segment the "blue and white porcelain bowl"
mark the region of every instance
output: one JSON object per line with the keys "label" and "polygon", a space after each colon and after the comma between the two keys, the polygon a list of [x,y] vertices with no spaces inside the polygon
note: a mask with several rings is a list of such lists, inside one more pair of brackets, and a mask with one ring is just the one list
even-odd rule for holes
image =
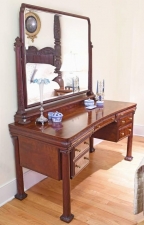
{"label": "blue and white porcelain bowl", "polygon": [[87,108],[89,106],[93,106],[94,104],[94,100],[90,99],[86,99],[85,101],[84,99],[84,104]]}
{"label": "blue and white porcelain bowl", "polygon": [[96,104],[96,106],[100,108],[104,106],[104,101],[97,101]]}
{"label": "blue and white porcelain bowl", "polygon": [[56,122],[60,123],[62,121],[63,115],[63,114],[57,111],[53,113],[51,118],[52,120],[52,121],[56,123]]}

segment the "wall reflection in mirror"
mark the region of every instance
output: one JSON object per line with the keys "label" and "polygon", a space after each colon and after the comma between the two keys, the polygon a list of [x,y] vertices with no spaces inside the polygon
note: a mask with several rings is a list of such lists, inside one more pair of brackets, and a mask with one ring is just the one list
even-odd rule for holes
{"label": "wall reflection in mirror", "polygon": [[[50,47],[54,49],[54,46],[57,45],[57,50],[60,54],[57,55],[57,62],[58,66],[53,64],[53,63],[26,61],[26,69],[25,67],[26,75],[27,106],[40,101],[39,92],[39,86],[34,83],[33,80],[43,78],[49,79],[50,81],[49,85],[44,85],[43,96],[43,101],[53,98],[51,99],[57,98],[57,94],[55,90],[60,89],[69,90],[69,92],[61,92],[64,94],[69,95],[75,92],[82,92],[88,90],[88,62],[89,57],[88,50],[89,46],[88,39],[88,21],[80,18],[63,15],[57,15],[59,18],[60,28],[57,40],[57,33],[54,39],[54,18],[55,14],[38,10],[30,10],[26,7],[24,15],[31,11],[37,14],[40,19],[41,26],[39,32],[33,40],[25,33],[25,46],[26,52],[33,46],[40,50],[47,47]],[[58,79],[53,79],[60,76],[58,75],[62,73],[63,85],[58,83]]]}

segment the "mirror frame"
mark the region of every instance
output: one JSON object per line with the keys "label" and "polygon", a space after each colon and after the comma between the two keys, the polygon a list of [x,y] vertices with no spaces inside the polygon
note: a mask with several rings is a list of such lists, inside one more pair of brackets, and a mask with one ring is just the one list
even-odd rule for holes
{"label": "mirror frame", "polygon": [[87,20],[88,24],[88,56],[89,54],[88,61],[88,90],[86,91],[74,93],[73,92],[67,95],[56,96],[56,98],[49,99],[48,101],[45,101],[45,104],[52,103],[54,103],[60,100],[71,98],[75,96],[77,97],[85,93],[88,97],[92,95],[93,95],[92,86],[92,46],[93,48],[91,41],[91,28],[90,19],[87,17],[66,12],[51,9],[33,5],[22,3],[20,9],[19,17],[20,29],[20,36],[15,39],[16,42],[14,43],[16,56],[16,65],[17,83],[17,87],[18,105],[18,109],[15,116],[15,121],[19,120],[18,119],[27,117],[26,115],[29,110],[33,111],[35,107],[39,105],[39,103],[33,104],[33,105],[29,107],[26,103],[27,103],[26,99],[27,95],[26,84],[26,74],[25,63],[26,59],[25,40],[25,29],[24,25],[25,23],[24,18],[25,9],[28,8],[32,10],[38,10],[55,14],[64,15],[68,16],[82,19]]}

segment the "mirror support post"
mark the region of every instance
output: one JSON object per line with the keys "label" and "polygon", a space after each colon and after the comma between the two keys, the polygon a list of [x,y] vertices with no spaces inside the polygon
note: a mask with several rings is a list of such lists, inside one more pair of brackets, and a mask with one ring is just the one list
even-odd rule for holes
{"label": "mirror support post", "polygon": [[24,99],[24,94],[23,83],[22,66],[21,62],[22,56],[22,50],[23,44],[21,40],[22,39],[18,37],[14,40],[17,41],[14,43],[16,56],[16,67],[17,83],[17,91],[18,105],[18,109],[14,117],[15,117],[15,121],[16,121],[21,124],[25,124],[30,122],[30,120],[27,120],[25,111],[25,107],[23,99]]}
{"label": "mirror support post", "polygon": [[87,93],[88,97],[90,95],[94,95],[93,91],[92,90],[92,50],[93,46],[91,40],[91,25],[89,17],[88,20],[88,26],[89,24],[88,29],[88,33],[89,47],[88,46],[89,50],[88,48],[89,56],[89,62],[88,77],[88,88],[89,92]]}
{"label": "mirror support post", "polygon": [[22,69],[21,62],[22,55],[21,57],[21,49],[23,45],[23,44],[20,38],[18,36],[15,40],[17,41],[14,43],[16,56],[16,66],[17,82],[17,88],[18,94],[17,92],[18,100],[18,109],[16,114],[20,114],[21,115],[25,113],[25,108],[23,99],[24,99],[23,85],[22,81],[23,81]]}

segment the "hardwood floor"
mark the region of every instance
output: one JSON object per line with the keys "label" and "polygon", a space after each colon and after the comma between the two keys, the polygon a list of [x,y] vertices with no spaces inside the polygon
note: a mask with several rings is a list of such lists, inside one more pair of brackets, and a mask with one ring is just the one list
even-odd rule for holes
{"label": "hardwood floor", "polygon": [[[135,172],[140,162],[144,156],[144,137],[134,137],[133,146],[133,161],[129,162],[124,160],[126,149],[126,139],[117,143],[108,142],[104,141],[96,146],[96,151],[90,155],[90,159],[91,163],[77,177],[71,181],[72,212],[75,216],[74,220],[69,224],[74,225],[133,225],[140,221],[144,220],[143,212],[135,216],[133,212],[134,176]],[[53,180],[49,178],[47,178],[27,191],[28,197],[22,201],[14,199],[0,208],[0,225],[62,225],[67,224],[59,220],[59,217],[62,213],[62,197],[61,188],[62,182]],[[144,222],[139,224],[144,224]]]}

